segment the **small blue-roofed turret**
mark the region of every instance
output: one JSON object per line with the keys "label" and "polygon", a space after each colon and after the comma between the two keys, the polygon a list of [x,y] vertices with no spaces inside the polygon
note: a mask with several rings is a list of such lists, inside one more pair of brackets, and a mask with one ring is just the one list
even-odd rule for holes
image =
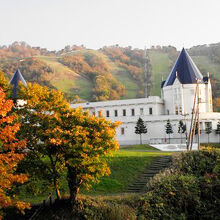
{"label": "small blue-roofed turret", "polygon": [[187,51],[183,48],[176,61],[170,73],[163,86],[164,87],[173,85],[174,82],[177,77],[179,81],[182,84],[194,84],[198,81],[196,80],[203,80],[203,77],[199,70],[189,55]]}
{"label": "small blue-roofed turret", "polygon": [[165,113],[173,115],[182,115],[191,114],[193,109],[195,93],[197,90],[197,84],[198,86],[200,103],[199,111],[203,113],[211,112],[213,111],[212,106],[212,97],[210,77],[203,77],[203,76],[189,55],[187,51],[183,48],[178,57],[172,69],[165,82],[162,82],[161,86],[162,90],[161,96],[164,101],[165,105]]}
{"label": "small blue-roofed turret", "polygon": [[27,86],[27,84],[22,75],[19,69],[18,69],[16,70],[15,70],[14,74],[10,81],[10,86],[11,84],[13,88],[12,89],[12,98],[15,99],[17,98],[17,93],[19,82],[21,82],[26,88]]}

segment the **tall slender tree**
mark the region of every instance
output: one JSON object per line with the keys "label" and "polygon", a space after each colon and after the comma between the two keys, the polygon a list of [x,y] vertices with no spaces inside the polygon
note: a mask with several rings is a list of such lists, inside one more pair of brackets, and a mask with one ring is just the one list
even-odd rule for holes
{"label": "tall slender tree", "polygon": [[166,134],[168,134],[169,136],[169,142],[170,144],[170,134],[174,133],[173,132],[173,129],[169,119],[168,119],[166,124],[165,127]]}
{"label": "tall slender tree", "polygon": [[178,132],[181,136],[181,144],[182,142],[182,134],[186,132],[186,126],[181,119],[179,122],[178,128]]}
{"label": "tall slender tree", "polygon": [[140,144],[142,144],[142,134],[143,134],[147,133],[147,129],[146,125],[145,125],[143,120],[139,117],[139,118],[136,124],[135,129],[135,133],[140,135]]}
{"label": "tall slender tree", "polygon": [[211,123],[207,123],[206,130],[205,128],[206,133],[208,136],[208,144],[209,142],[209,136],[211,132],[212,134],[212,128]]}

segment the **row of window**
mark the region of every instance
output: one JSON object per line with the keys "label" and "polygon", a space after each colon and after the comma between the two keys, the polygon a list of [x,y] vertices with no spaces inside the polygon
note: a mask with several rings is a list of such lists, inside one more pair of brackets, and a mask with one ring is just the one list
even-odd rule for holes
{"label": "row of window", "polygon": [[[122,116],[126,116],[127,114],[127,109],[122,109]],[[130,109],[131,115],[131,116],[135,116],[135,109]],[[153,114],[153,110],[154,109],[150,108],[148,110],[149,115],[152,115]],[[114,110],[114,117],[118,117],[118,111],[120,110]],[[144,115],[144,109],[142,108],[140,108],[140,115]],[[110,111],[108,110],[106,110],[106,117],[110,117]]]}
{"label": "row of window", "polygon": [[181,114],[182,114],[182,109],[181,105],[178,109],[178,106],[175,106],[175,111],[176,115]]}

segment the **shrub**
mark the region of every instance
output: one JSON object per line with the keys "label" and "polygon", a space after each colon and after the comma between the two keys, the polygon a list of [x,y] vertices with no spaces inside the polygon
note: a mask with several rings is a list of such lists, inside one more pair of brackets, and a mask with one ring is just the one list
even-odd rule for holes
{"label": "shrub", "polygon": [[175,174],[167,176],[163,175],[152,184],[149,187],[150,190],[141,198],[140,202],[138,215],[143,218],[150,219],[185,219],[191,216],[197,216],[197,212],[199,211],[200,205],[200,192],[198,184],[198,180],[193,176],[189,175],[182,175]]}
{"label": "shrub", "polygon": [[94,220],[104,220],[102,219],[111,220],[126,220],[124,219],[135,220],[136,218],[136,210],[128,205],[124,204],[117,203],[117,200],[111,201],[102,201],[98,199],[87,198],[86,200],[81,200],[81,203],[79,209],[78,214],[81,219]]}
{"label": "shrub", "polygon": [[220,177],[220,172],[218,172],[220,169],[220,151],[215,149],[212,149],[208,148],[210,149],[205,149],[201,151],[196,151],[183,153],[174,159],[174,165],[175,169],[183,173],[191,174],[196,176],[199,178],[203,178],[208,175],[206,174],[211,174],[218,178]]}

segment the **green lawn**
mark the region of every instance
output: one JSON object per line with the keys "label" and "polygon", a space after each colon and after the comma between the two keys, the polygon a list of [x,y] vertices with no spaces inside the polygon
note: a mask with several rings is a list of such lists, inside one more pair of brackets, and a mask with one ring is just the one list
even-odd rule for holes
{"label": "green lawn", "polygon": [[[124,148],[115,153],[114,153],[113,157],[109,157],[108,161],[111,171],[110,175],[102,178],[99,184],[94,184],[90,191],[83,189],[81,191],[82,194],[91,195],[112,195],[124,193],[128,187],[135,179],[140,173],[143,170],[157,157],[163,155],[170,155],[171,153],[159,151],[151,147],[142,145],[136,145],[126,148],[128,149]],[[36,203],[40,202],[48,196],[49,192],[44,193],[40,193],[36,196],[31,195],[31,194],[26,192],[23,187],[20,193],[19,197],[24,200],[32,203]],[[65,178],[63,175],[62,179],[61,188],[62,195],[68,195],[68,190],[67,183]],[[39,182],[38,184],[44,184],[40,182]],[[145,151],[149,149],[149,152]],[[131,150],[135,149],[135,151]]]}
{"label": "green lawn", "polygon": [[144,145],[140,145],[126,146],[122,146],[121,145],[120,150],[132,150],[130,151],[136,150],[136,151],[140,150],[143,151],[141,150],[146,151],[161,151],[149,145],[143,144]]}

